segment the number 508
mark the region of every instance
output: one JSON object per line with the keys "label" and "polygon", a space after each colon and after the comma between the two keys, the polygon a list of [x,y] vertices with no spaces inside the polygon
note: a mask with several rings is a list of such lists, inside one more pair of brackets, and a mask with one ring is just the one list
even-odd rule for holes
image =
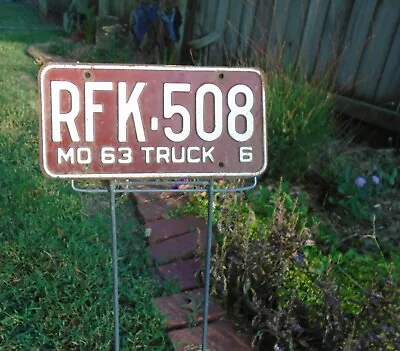
{"label": "number 508", "polygon": [[[223,131],[223,94],[220,88],[213,84],[204,84],[197,90],[195,98],[195,122],[197,135],[204,141],[213,141],[220,137]],[[228,91],[227,98],[227,102],[229,109],[229,113],[227,119],[227,125],[228,133],[233,140],[240,142],[244,142],[250,139],[254,131],[254,118],[251,110],[254,104],[254,96],[252,91],[247,85],[239,84],[234,86]],[[165,136],[172,141],[177,142],[184,141],[190,134],[190,113],[184,106],[176,104],[172,104],[172,94],[176,92],[190,92],[191,88],[190,83],[164,83],[164,118],[168,119],[177,114],[181,116],[182,120],[182,128],[180,132],[174,132],[171,127],[164,127]],[[209,93],[212,94],[214,99],[214,129],[209,132],[205,130],[204,123],[204,105],[205,95]],[[236,128],[236,121],[238,116],[244,116],[246,123],[246,127],[244,132],[238,132]],[[236,105],[236,95],[243,94],[245,98],[245,102],[243,106]]]}

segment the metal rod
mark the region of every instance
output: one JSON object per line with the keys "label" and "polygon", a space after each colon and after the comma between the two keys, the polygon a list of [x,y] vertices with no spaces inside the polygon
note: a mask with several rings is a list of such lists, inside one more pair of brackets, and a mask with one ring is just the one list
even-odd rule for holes
{"label": "metal rod", "polygon": [[117,241],[116,213],[115,188],[115,182],[110,180],[110,205],[111,211],[112,233],[112,257],[113,279],[113,291],[114,313],[114,350],[119,351],[120,347],[119,319],[119,304],[118,281],[118,264]]}
{"label": "metal rod", "polygon": [[209,181],[202,180],[204,181],[188,180],[184,181],[182,180],[178,180],[160,181],[156,181],[152,180],[154,181],[127,181],[123,182],[121,181],[117,181],[118,184],[121,185],[125,184],[130,185],[140,186],[141,185],[152,185],[154,184],[158,186],[165,185],[178,185],[183,184],[202,185],[207,185]]}
{"label": "metal rod", "polygon": [[211,259],[212,237],[212,224],[213,208],[214,186],[214,181],[210,179],[208,190],[208,212],[207,235],[207,243],[205,263],[205,277],[204,298],[203,321],[202,346],[202,351],[207,351],[207,343],[208,321],[209,300],[210,280]]}
{"label": "metal rod", "polygon": [[253,189],[257,186],[257,178],[253,177],[253,183],[242,187],[232,188],[214,188],[214,180],[204,181],[189,181],[185,182],[179,181],[165,181],[161,182],[155,181],[150,181],[146,182],[140,181],[137,182],[133,181],[124,182],[111,180],[109,188],[83,188],[75,186],[75,180],[71,180],[71,185],[74,190],[81,193],[101,193],[110,192],[110,202],[112,226],[112,255],[113,277],[114,320],[114,351],[120,351],[119,312],[118,274],[117,231],[115,194],[120,193],[139,193],[162,192],[204,192],[203,188],[190,188],[182,189],[158,188],[136,189],[128,188],[118,189],[117,186],[139,186],[148,185],[161,186],[181,184],[196,186],[208,185],[208,214],[207,237],[207,242],[205,262],[205,276],[204,299],[203,322],[202,347],[202,351],[207,351],[207,345],[208,321],[210,286],[211,254],[212,240],[213,197],[215,193],[240,192]]}
{"label": "metal rod", "polygon": [[[193,193],[204,192],[204,189],[198,188],[175,189],[167,188],[157,188],[137,189],[133,188],[115,189],[115,193],[149,193],[153,192],[155,193],[160,192],[175,193],[173,192],[183,193],[181,192]],[[199,182],[195,181],[183,182],[170,182],[167,184],[164,182],[121,182],[115,181],[115,186],[133,186],[152,185],[156,186],[167,185],[196,185],[194,186],[202,185],[206,185],[210,182]],[[242,187],[230,188],[214,188],[214,194],[217,193],[240,192],[251,190],[255,188],[257,184],[257,178],[253,178],[253,182],[250,184]],[[100,188],[81,188],[76,186],[74,180],[72,180],[71,183],[74,190],[81,193],[105,193],[109,191],[108,189]]]}

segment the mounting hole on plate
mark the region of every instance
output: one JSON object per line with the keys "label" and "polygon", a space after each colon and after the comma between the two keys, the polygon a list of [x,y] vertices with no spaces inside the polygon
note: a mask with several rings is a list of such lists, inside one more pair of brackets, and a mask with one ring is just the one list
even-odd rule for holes
{"label": "mounting hole on plate", "polygon": [[91,76],[90,72],[86,71],[84,74],[86,78],[90,78]]}
{"label": "mounting hole on plate", "polygon": [[224,163],[222,162],[220,162],[219,165],[220,168],[223,168],[224,167]]}
{"label": "mounting hole on plate", "polygon": [[219,76],[220,79],[223,79],[224,77],[224,73],[220,73]]}

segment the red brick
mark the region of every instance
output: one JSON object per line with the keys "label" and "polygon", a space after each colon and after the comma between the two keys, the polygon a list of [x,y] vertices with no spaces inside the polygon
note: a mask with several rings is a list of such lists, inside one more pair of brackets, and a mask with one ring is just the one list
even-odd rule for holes
{"label": "red brick", "polygon": [[138,192],[140,193],[135,193],[133,194],[134,198],[137,203],[145,203],[160,200],[162,199],[175,198],[182,196],[182,193],[162,192]]}
{"label": "red brick", "polygon": [[196,232],[188,233],[182,235],[150,246],[150,256],[155,262],[159,264],[163,264],[193,257],[198,251],[204,252],[206,248],[207,234],[204,230],[200,232]]}
{"label": "red brick", "polygon": [[163,218],[167,214],[173,209],[183,205],[186,199],[183,196],[178,198],[171,198],[158,200],[150,202],[142,203],[137,203],[137,208],[138,214],[144,221],[146,223]]}
{"label": "red brick", "polygon": [[190,232],[194,232],[198,229],[206,231],[206,223],[204,219],[193,216],[188,216],[183,218],[175,219],[163,219],[154,221],[149,223],[145,226],[147,230],[151,233],[149,240],[150,245],[156,243]]}
{"label": "red brick", "polygon": [[196,274],[200,271],[201,265],[199,260],[189,259],[191,260],[186,260],[163,265],[158,267],[160,274],[164,280],[175,280],[177,283],[181,291],[189,290],[200,287],[199,281],[196,277]]}
{"label": "red brick", "polygon": [[[160,297],[155,300],[155,303],[158,309],[165,317],[165,327],[169,330],[177,329],[190,326],[188,324],[197,324],[203,321],[203,308],[204,293],[203,289],[197,289],[170,296],[166,296]],[[224,310],[210,298],[209,312],[208,321],[214,321],[225,315]],[[194,302],[194,311],[189,304]]]}
{"label": "red brick", "polygon": [[[210,323],[208,327],[208,331],[207,350],[218,351],[252,351],[251,344],[248,337],[244,338],[239,337],[232,322],[221,320],[214,323]],[[202,326],[198,326],[198,327],[176,330],[169,332],[168,335],[170,341],[175,347],[175,351],[195,351],[201,350],[202,330]]]}

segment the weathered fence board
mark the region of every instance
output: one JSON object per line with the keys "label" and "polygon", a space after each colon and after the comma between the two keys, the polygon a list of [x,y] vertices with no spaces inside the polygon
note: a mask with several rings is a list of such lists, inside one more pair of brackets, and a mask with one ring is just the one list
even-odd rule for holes
{"label": "weathered fence board", "polygon": [[272,17],[271,28],[268,43],[268,47],[267,51],[269,56],[278,58],[282,56],[282,50],[284,42],[284,37],[286,25],[290,8],[291,0],[281,0],[279,1],[275,1]]}
{"label": "weathered fence board", "polygon": [[236,1],[230,1],[227,19],[227,24],[224,38],[225,42],[225,47],[227,55],[236,55],[236,51],[238,43],[239,33],[239,28],[242,11],[243,5],[243,0],[238,0]]}
{"label": "weathered fence board", "polygon": [[302,35],[307,15],[309,4],[309,0],[292,0],[289,9],[289,13],[284,36],[283,39],[283,64],[286,66],[295,66],[297,59],[301,42]]}
{"label": "weathered fence board", "polygon": [[204,0],[202,4],[196,3],[195,14],[194,26],[193,33],[193,38],[197,38],[203,36],[205,33],[203,29],[204,25],[204,21],[206,9],[207,2],[205,1]]}
{"label": "weathered fence board", "polygon": [[257,3],[255,13],[253,20],[253,28],[250,36],[248,41],[249,43],[247,57],[248,55],[249,60],[257,59],[261,59],[261,57],[266,51],[271,26],[270,25],[272,19],[274,0],[258,0]]}
{"label": "weathered fence board", "polygon": [[345,44],[341,53],[338,66],[336,84],[340,90],[346,92],[351,92],[354,86],[357,73],[365,46],[371,38],[371,25],[376,7],[376,1],[356,0],[353,6],[352,12],[344,41]]}
{"label": "weathered fence board", "polygon": [[400,36],[400,23],[397,28],[396,34],[392,42],[391,49],[388,56],[376,93],[374,97],[374,100],[379,103],[390,102],[395,102],[399,105],[400,101]]}
{"label": "weathered fence board", "polygon": [[343,41],[347,25],[349,21],[354,0],[332,0],[325,21],[320,44],[319,53],[314,73],[319,77],[334,71],[338,61],[340,51],[343,45]]}
{"label": "weathered fence board", "polygon": [[219,65],[223,64],[224,60],[225,53],[224,40],[224,36],[223,36],[225,29],[225,20],[227,16],[229,8],[229,0],[219,0],[218,5],[217,11],[217,15],[215,27],[215,30],[220,36],[217,48],[219,49],[214,52],[215,58],[215,62],[218,66]]}
{"label": "weathered fence board", "polygon": [[256,0],[247,0],[247,4],[243,8],[239,33],[240,33],[239,38],[239,49],[238,47],[240,57],[246,57],[250,37],[253,23],[255,16],[256,4],[257,6]]}
{"label": "weathered fence board", "polygon": [[311,1],[308,12],[304,31],[299,52],[298,63],[299,73],[303,75],[310,76],[313,72],[318,53],[321,36],[331,0],[321,0],[319,1]]}
{"label": "weathered fence board", "polygon": [[203,29],[205,33],[208,33],[214,31],[216,27],[216,16],[211,16],[210,13],[214,14],[216,10],[215,3],[219,1],[211,0],[207,0],[207,2],[205,8],[203,23]]}
{"label": "weathered fence board", "polygon": [[110,12],[110,1],[108,0],[99,0],[99,16],[105,16],[109,14]]}
{"label": "weathered fence board", "polygon": [[135,4],[139,2],[138,0],[99,0],[99,15],[103,16],[106,15],[112,15],[121,18],[124,22],[128,22],[130,14],[135,5]]}
{"label": "weathered fence board", "polygon": [[[370,96],[374,96],[376,88],[375,82],[378,82],[383,71],[387,56],[391,46],[399,22],[400,14],[400,0],[390,7],[386,6],[382,6],[377,9],[371,37],[366,46],[364,52],[356,78],[355,83],[355,88],[359,96],[363,98]],[[400,58],[398,64],[400,64]]]}
{"label": "weathered fence board", "polygon": [[217,32],[222,34],[225,28],[225,23],[229,8],[229,0],[219,0],[218,2],[217,15],[215,29]]}

